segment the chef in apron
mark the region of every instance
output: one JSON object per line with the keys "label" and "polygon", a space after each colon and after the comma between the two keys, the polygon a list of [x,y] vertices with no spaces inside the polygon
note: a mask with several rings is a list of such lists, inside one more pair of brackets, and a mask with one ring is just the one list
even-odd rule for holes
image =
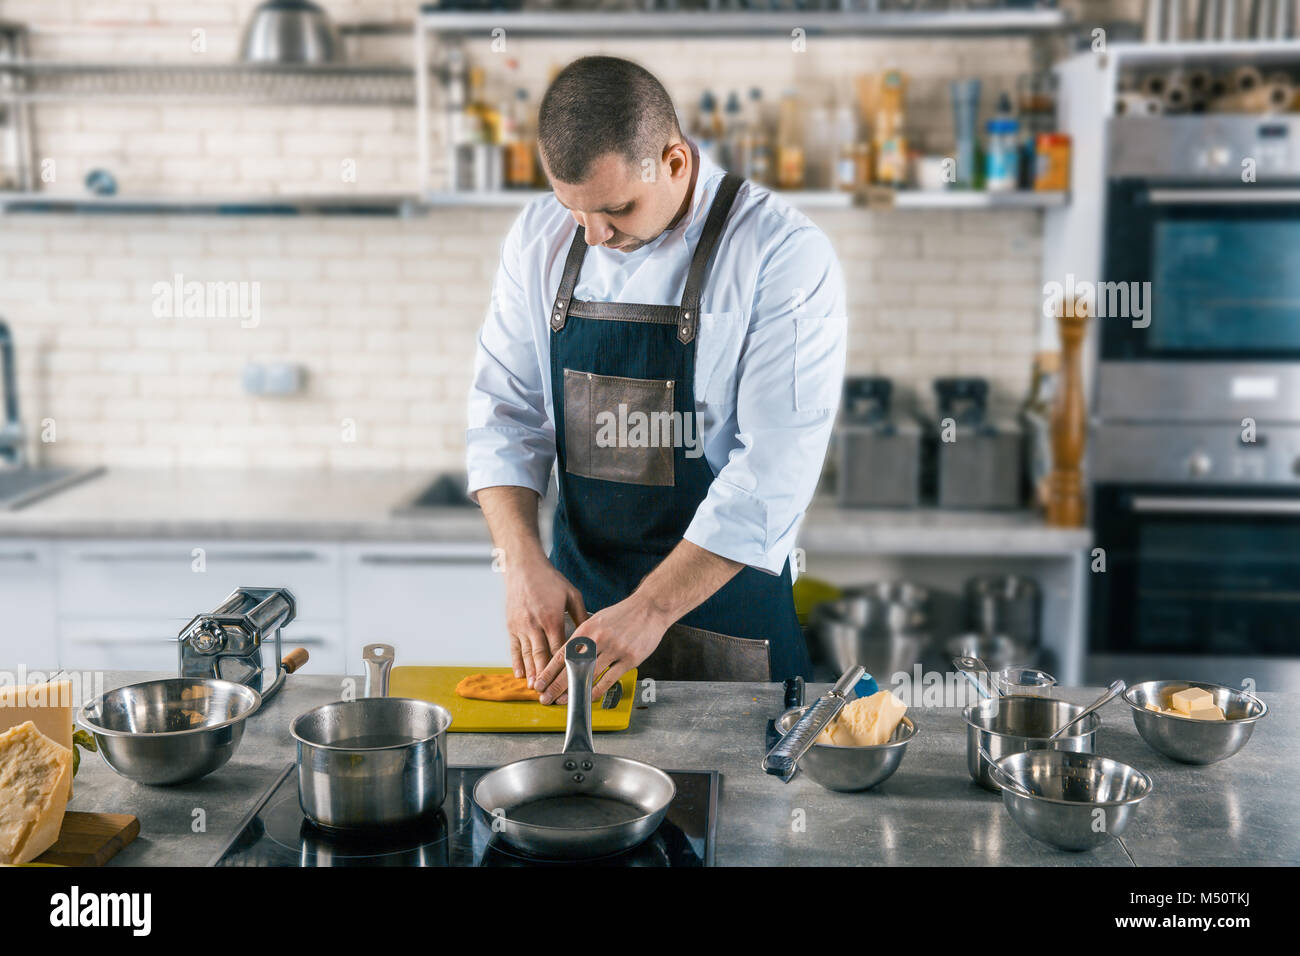
{"label": "chef in apron", "polygon": [[[656,679],[769,681],[810,674],[810,661],[793,606],[791,559],[797,529],[818,481],[841,391],[845,360],[846,309],[842,271],[826,236],[776,194],[721,169],[682,134],[671,100],[655,76],[627,60],[588,56],[565,67],[548,89],[538,110],[539,153],[554,192],[527,205],[504,242],[490,308],[478,340],[467,431],[469,491],[484,513],[506,575],[507,618],[514,670],[548,702],[565,702],[565,613],[598,647],[596,698],[631,668]],[[558,486],[550,556],[542,549],[538,512],[554,465]]]}

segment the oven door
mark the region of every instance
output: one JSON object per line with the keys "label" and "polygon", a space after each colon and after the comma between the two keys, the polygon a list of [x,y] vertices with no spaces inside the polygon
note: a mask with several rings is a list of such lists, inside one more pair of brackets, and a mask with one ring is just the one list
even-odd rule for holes
{"label": "oven door", "polygon": [[1100,358],[1103,362],[1166,361],[1199,362],[1300,360],[1300,182],[1201,186],[1161,185],[1142,180],[1120,180],[1111,184],[1103,278],[1148,291],[1143,297],[1148,313],[1139,317],[1108,316],[1101,320]]}
{"label": "oven door", "polygon": [[1089,678],[1094,680],[1107,673],[1134,679],[1151,677],[1201,679],[1236,684],[1247,678],[1268,690],[1300,681],[1300,497],[1295,492],[1210,486],[1105,484],[1094,488],[1095,544],[1105,551],[1105,570],[1091,575]]}

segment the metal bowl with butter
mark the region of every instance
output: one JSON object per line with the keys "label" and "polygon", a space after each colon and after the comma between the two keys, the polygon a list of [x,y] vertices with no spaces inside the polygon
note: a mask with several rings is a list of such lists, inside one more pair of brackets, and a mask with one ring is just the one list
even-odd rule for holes
{"label": "metal bowl with butter", "polygon": [[[1183,680],[1145,681],[1131,686],[1122,697],[1131,708],[1136,729],[1145,742],[1158,752],[1180,762],[1205,765],[1225,759],[1241,750],[1251,737],[1256,723],[1269,711],[1262,700],[1246,692],[1218,684]],[[1189,688],[1199,688],[1208,692],[1225,716],[1224,720],[1208,720],[1164,712],[1173,694]],[[1159,711],[1148,709],[1148,704],[1163,708]]]}
{"label": "metal bowl with butter", "polygon": [[[875,786],[892,776],[902,762],[908,744],[918,731],[911,717],[903,716],[889,741],[883,744],[868,746],[838,746],[815,743],[799,761],[799,769],[824,788],[841,792],[859,792]],[[776,722],[776,730],[783,735],[789,732],[808,707],[799,707],[785,712]]]}

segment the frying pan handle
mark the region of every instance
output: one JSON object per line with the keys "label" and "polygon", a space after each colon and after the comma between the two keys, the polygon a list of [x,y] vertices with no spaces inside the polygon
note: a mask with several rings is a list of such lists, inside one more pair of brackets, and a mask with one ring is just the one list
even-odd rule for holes
{"label": "frying pan handle", "polygon": [[591,697],[597,650],[595,642],[588,637],[578,637],[570,640],[565,647],[565,656],[568,690],[568,708],[563,753],[594,753],[592,730]]}
{"label": "frying pan handle", "polygon": [[381,644],[369,644],[364,647],[362,656],[367,669],[367,697],[388,697],[389,673],[394,663],[395,651],[391,645]]}

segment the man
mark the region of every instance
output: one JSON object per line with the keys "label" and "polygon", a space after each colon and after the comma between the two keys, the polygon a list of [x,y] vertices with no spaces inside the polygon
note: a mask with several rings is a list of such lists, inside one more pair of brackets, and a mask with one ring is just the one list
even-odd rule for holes
{"label": "man", "polygon": [[[793,607],[790,557],[797,529],[818,480],[839,398],[845,359],[846,314],[842,272],[827,239],[809,220],[766,189],[725,174],[682,135],[670,97],[655,77],[632,62],[588,56],[565,67],[548,89],[538,110],[539,153],[554,193],[533,202],[519,215],[505,241],[489,312],[479,338],[467,433],[469,487],[505,557],[508,626],[514,670],[548,702],[566,702],[564,612],[598,646],[595,698],[631,669],[658,679],[779,680],[811,670]],[[538,509],[557,458],[558,501],[549,561],[538,536]]]}

